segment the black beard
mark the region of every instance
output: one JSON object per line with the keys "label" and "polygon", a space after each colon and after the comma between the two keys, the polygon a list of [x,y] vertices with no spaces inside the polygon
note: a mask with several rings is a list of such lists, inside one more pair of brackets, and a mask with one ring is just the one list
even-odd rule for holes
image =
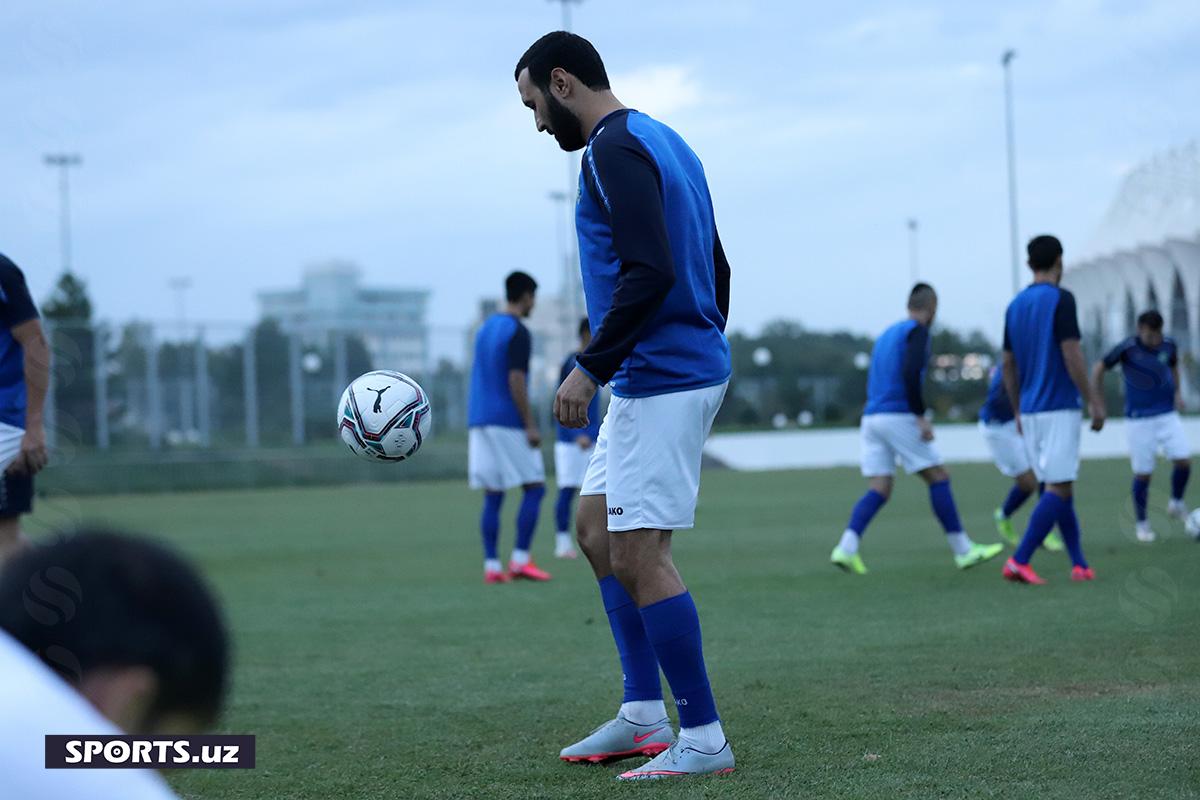
{"label": "black beard", "polygon": [[582,149],[587,144],[579,119],[555,98],[547,92],[544,92],[551,131],[555,139],[564,151],[571,152]]}

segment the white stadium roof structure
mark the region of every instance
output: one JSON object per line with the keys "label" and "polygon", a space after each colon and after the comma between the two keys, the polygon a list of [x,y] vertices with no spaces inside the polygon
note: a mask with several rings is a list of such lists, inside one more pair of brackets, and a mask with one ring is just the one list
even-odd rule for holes
{"label": "white stadium roof structure", "polygon": [[1200,146],[1193,142],[1136,167],[1124,180],[1095,237],[1086,251],[1089,255],[1081,262],[1067,263],[1063,283],[1077,298],[1080,324],[1090,356],[1096,357],[1100,350],[1132,334],[1137,313],[1153,308],[1161,312],[1165,321],[1165,332],[1176,340],[1192,365],[1200,354]]}

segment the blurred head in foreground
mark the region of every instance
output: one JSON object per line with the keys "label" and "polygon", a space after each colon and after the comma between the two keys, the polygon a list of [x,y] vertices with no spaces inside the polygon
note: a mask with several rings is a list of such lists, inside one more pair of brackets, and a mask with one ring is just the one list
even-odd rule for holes
{"label": "blurred head in foreground", "polygon": [[522,318],[529,317],[535,304],[536,297],[537,283],[531,275],[521,271],[514,271],[507,276],[505,282],[506,298],[510,312]]}
{"label": "blurred head in foreground", "polygon": [[1048,280],[1057,285],[1061,279],[1063,267],[1063,248],[1060,240],[1051,235],[1040,235],[1030,240],[1027,246],[1028,266],[1042,280]]}
{"label": "blurred head in foreground", "polygon": [[938,304],[937,294],[931,285],[922,282],[915,284],[911,290],[907,303],[907,309],[911,318],[926,326],[930,326],[936,316]]}
{"label": "blurred head in foreground", "polygon": [[212,726],[221,710],[228,682],[229,644],[225,626],[213,594],[195,569],[172,550],[148,540],[102,531],[83,531],[25,551],[5,564],[0,573],[0,628],[39,657],[120,729],[130,733],[194,733]]}

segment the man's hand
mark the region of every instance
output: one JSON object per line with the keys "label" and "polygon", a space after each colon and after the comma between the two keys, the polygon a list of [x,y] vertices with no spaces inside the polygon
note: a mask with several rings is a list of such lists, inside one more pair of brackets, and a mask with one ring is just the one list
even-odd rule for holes
{"label": "man's hand", "polygon": [[1091,430],[1097,432],[1101,431],[1105,423],[1107,416],[1107,411],[1103,400],[1099,400],[1093,399],[1089,404],[1089,411],[1091,418]]}
{"label": "man's hand", "polygon": [[928,419],[923,416],[918,416],[918,427],[920,431],[922,441],[928,442],[934,440],[934,433],[932,425]]}
{"label": "man's hand", "polygon": [[587,450],[592,446],[593,442],[590,436],[584,434],[576,437],[576,443],[581,450]]}
{"label": "man's hand", "polygon": [[28,424],[20,444],[20,451],[14,460],[7,469],[7,473],[20,476],[37,474],[48,463],[48,455],[44,427],[40,424]]}
{"label": "man's hand", "polygon": [[525,432],[526,438],[531,448],[539,448],[542,440],[540,430],[535,426],[532,425],[525,428]]}
{"label": "man's hand", "polygon": [[554,404],[554,413],[557,420],[566,427],[576,429],[586,427],[589,422],[587,414],[588,407],[597,390],[597,384],[581,370],[577,366],[561,384],[556,394]]}

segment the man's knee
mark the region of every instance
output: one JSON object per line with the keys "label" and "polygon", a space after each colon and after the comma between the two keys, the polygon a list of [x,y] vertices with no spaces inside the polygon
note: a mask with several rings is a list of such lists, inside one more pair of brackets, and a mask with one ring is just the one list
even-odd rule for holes
{"label": "man's knee", "polygon": [[1038,489],[1038,483],[1035,474],[1031,471],[1027,471],[1017,476],[1015,480],[1018,488],[1024,493],[1031,494]]}
{"label": "man's knee", "polygon": [[885,502],[889,499],[892,491],[893,484],[893,480],[891,476],[880,476],[869,479],[869,488],[873,491],[881,496]]}
{"label": "man's knee", "polygon": [[589,552],[602,545],[607,549],[607,516],[603,496],[584,496],[580,498],[576,514],[576,538],[580,546],[585,552]]}
{"label": "man's knee", "polygon": [[944,482],[949,480],[949,473],[943,466],[939,465],[921,471],[920,474],[927,484],[931,485]]}

